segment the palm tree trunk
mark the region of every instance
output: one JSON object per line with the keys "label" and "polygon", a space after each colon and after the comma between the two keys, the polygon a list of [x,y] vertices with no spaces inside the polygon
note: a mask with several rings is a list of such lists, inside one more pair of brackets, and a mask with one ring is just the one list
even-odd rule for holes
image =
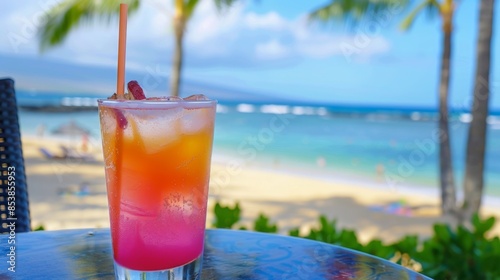
{"label": "palm tree trunk", "polygon": [[175,38],[175,43],[173,59],[172,70],[170,80],[170,92],[172,96],[179,96],[179,90],[181,79],[181,75],[183,60],[183,40],[186,21],[183,15],[176,15],[174,18],[173,23]]}
{"label": "palm tree trunk", "polygon": [[440,160],[440,176],[441,198],[441,210],[443,215],[454,214],[456,209],[456,195],[452,161],[448,116],[448,103],[450,72],[451,49],[452,21],[452,9],[447,13],[443,14],[443,27],[444,31],[443,44],[443,49],[441,65],[441,72],[439,92],[439,122]]}
{"label": "palm tree trunk", "polygon": [[466,156],[466,167],[464,183],[464,192],[463,217],[465,221],[469,221],[472,215],[480,210],[483,188],[484,164],[486,141],[487,125],[486,120],[488,115],[490,63],[491,55],[490,50],[491,46],[494,0],[482,0],[480,5],[479,34],[477,44],[475,83],[473,95],[472,118],[469,129]]}

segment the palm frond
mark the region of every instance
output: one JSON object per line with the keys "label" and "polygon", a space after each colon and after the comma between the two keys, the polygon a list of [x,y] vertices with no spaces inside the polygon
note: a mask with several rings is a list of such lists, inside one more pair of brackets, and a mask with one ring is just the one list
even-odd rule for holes
{"label": "palm frond", "polygon": [[186,4],[185,5],[184,9],[185,15],[186,18],[190,18],[192,15],[197,4],[198,4],[199,0],[188,0]]}
{"label": "palm frond", "polygon": [[329,3],[315,10],[309,14],[309,21],[316,21],[326,23],[333,21],[344,21],[352,25],[353,25],[359,22],[363,19],[368,19],[373,18],[384,12],[397,7],[405,7],[410,4],[411,0],[331,0]]}
{"label": "palm frond", "polygon": [[129,7],[129,14],[138,11],[140,0],[67,0],[57,5],[48,12],[43,23],[38,30],[40,38],[39,47],[42,52],[50,47],[55,46],[63,42],[70,32],[73,29],[85,22],[89,22],[96,18],[110,21],[115,16],[119,15],[119,7],[121,3],[126,3]]}
{"label": "palm frond", "polygon": [[[441,5],[437,0],[433,0],[430,2],[434,2],[432,4],[427,6],[426,12],[428,16],[432,18],[433,16],[438,15],[441,7]],[[459,1],[454,1],[457,2]]]}
{"label": "palm frond", "polygon": [[400,26],[401,30],[408,30],[412,25],[416,17],[422,10],[426,9],[428,15],[432,16],[436,14],[439,10],[440,8],[440,4],[435,0],[425,0],[414,8],[402,22]]}
{"label": "palm frond", "polygon": [[215,3],[217,8],[220,10],[231,7],[234,3],[238,1],[239,0],[214,0]]}

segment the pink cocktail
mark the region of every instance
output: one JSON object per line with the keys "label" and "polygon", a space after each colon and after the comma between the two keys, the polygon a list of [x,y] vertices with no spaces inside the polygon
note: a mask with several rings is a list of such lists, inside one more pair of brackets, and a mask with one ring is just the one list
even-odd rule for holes
{"label": "pink cocktail", "polygon": [[216,102],[199,96],[187,100],[167,99],[141,100],[99,100],[99,111],[102,135],[114,257],[116,263],[125,269],[137,271],[162,271],[180,267],[200,259],[203,249],[207,199]]}

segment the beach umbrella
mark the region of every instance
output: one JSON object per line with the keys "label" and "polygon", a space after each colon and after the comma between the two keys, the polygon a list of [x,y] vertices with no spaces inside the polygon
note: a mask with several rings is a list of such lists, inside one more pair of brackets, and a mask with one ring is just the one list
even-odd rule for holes
{"label": "beach umbrella", "polygon": [[52,133],[56,135],[77,137],[76,136],[90,135],[90,131],[86,128],[78,124],[74,121],[70,121],[70,122],[63,124],[57,128],[52,131]]}
{"label": "beach umbrella", "polygon": [[[63,124],[56,128],[57,129],[52,130],[52,134],[62,136],[66,138],[70,141],[73,142],[73,146],[76,143],[74,142],[78,137],[82,137],[82,148],[84,145],[86,150],[86,144],[87,146],[88,136],[91,136],[90,130],[78,124],[74,121],[73,120],[71,121]],[[72,143],[68,143],[69,146]]]}

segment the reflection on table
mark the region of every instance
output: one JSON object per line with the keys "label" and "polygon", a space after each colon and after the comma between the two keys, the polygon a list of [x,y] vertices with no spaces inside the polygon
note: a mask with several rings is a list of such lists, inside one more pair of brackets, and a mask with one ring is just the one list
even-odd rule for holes
{"label": "reflection on table", "polygon": [[[333,245],[299,238],[245,231],[223,230],[206,230],[206,236],[203,265],[202,279],[354,279],[430,279],[426,277],[385,260]],[[15,246],[15,272],[8,271],[9,264],[5,261],[0,262],[6,268],[1,270],[0,279],[114,279],[113,262],[109,229],[43,231],[17,234]],[[0,236],[1,253],[4,259],[10,251],[7,235]]]}

